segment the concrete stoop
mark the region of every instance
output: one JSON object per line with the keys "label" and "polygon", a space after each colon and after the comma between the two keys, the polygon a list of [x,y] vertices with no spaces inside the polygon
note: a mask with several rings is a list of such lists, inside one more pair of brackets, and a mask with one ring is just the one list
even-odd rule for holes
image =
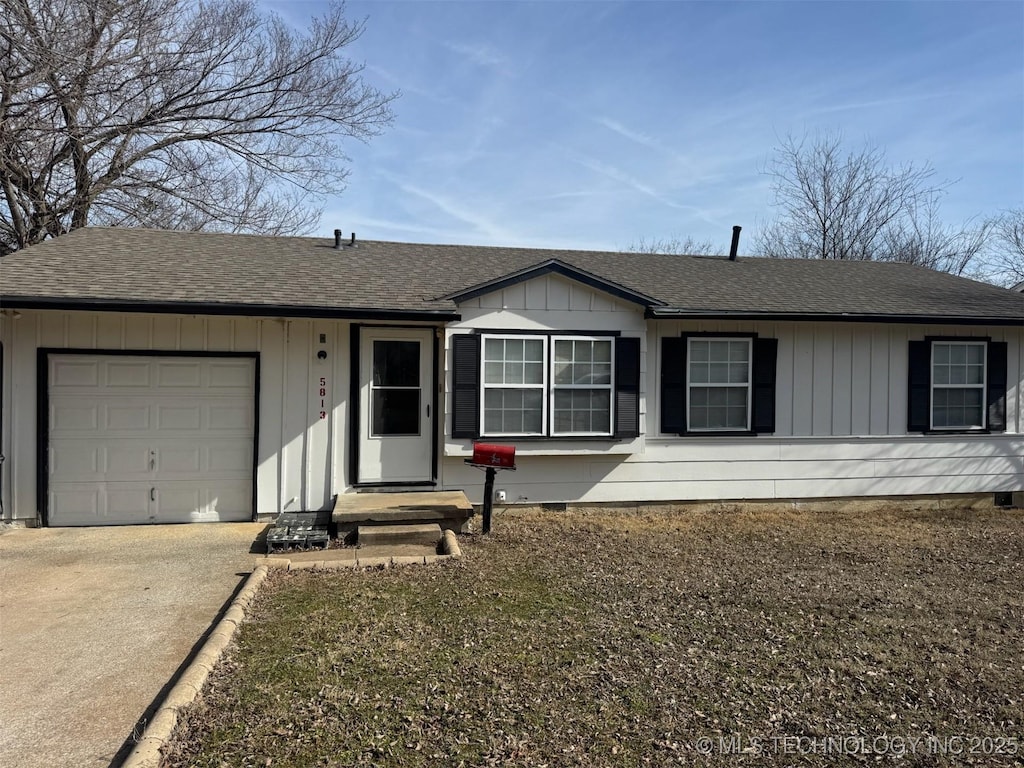
{"label": "concrete stoop", "polygon": [[357,542],[360,546],[407,545],[432,545],[436,547],[440,542],[442,537],[441,526],[435,522],[430,524],[397,524],[361,525],[356,528]]}

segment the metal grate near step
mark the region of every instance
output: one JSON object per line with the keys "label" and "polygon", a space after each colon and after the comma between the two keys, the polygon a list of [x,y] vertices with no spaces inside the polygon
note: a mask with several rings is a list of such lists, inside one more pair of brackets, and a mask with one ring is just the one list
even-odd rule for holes
{"label": "metal grate near step", "polygon": [[291,549],[301,549],[306,550],[314,548],[325,549],[329,545],[331,516],[331,511],[321,511],[317,512],[302,512],[282,513],[277,519],[274,526],[267,534],[267,549],[269,553]]}

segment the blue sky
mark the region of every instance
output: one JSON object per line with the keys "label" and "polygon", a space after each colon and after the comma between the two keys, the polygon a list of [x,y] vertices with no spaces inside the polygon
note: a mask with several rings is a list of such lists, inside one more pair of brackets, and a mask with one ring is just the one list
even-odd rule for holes
{"label": "blue sky", "polygon": [[[952,222],[1024,205],[1024,2],[1002,2],[517,2],[349,1],[350,18],[367,18],[366,32],[348,53],[366,65],[365,79],[382,90],[401,90],[393,127],[367,144],[347,143],[351,174],[347,189],[328,201],[317,234],[328,236],[337,226],[364,239],[601,249],[622,249],[640,240],[691,236],[727,247],[733,224],[744,226],[744,241],[772,217],[770,180],[762,173],[781,137],[841,129],[852,146],[867,140],[884,148],[892,163],[932,163],[939,179],[958,180],[942,201],[942,217]],[[315,1],[277,0],[263,4],[300,26],[323,6]]]}

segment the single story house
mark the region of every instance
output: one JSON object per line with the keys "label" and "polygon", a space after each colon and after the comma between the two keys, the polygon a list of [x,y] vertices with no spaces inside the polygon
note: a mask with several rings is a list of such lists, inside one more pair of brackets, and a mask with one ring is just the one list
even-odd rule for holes
{"label": "single story house", "polygon": [[55,526],[232,520],[326,507],[334,496],[366,488],[462,489],[479,502],[484,474],[465,463],[475,440],[516,444],[518,471],[498,474],[509,503],[794,499],[1024,491],[1024,294],[904,264],[687,256],[416,244],[90,227],[0,258],[3,520]]}

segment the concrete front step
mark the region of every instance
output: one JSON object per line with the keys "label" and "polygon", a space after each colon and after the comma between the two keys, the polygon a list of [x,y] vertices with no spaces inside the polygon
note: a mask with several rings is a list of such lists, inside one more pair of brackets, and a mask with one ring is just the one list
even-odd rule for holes
{"label": "concrete front step", "polygon": [[469,519],[474,515],[474,508],[462,491],[438,491],[426,493],[416,492],[386,493],[359,493],[341,494],[336,498],[332,519],[340,538],[350,538],[357,527],[386,524],[416,524],[437,523],[441,528],[458,532],[466,532]]}
{"label": "concrete front step", "polygon": [[357,526],[357,542],[363,546],[420,544],[437,546],[441,540],[442,535],[440,525],[434,524],[414,524]]}

